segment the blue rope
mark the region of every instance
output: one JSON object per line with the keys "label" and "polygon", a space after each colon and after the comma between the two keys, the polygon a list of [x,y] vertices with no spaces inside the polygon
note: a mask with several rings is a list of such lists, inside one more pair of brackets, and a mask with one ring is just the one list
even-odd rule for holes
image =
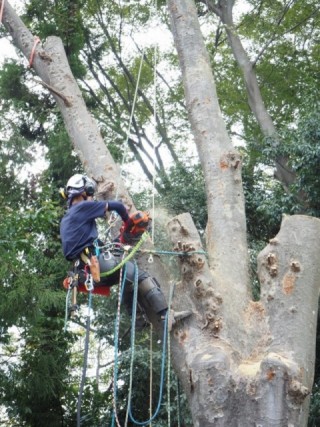
{"label": "blue rope", "polygon": [[185,252],[181,251],[180,252],[174,251],[156,250],[151,250],[149,251],[145,251],[145,252],[163,255],[173,255],[190,256],[196,254],[207,255],[207,252],[202,250]]}
{"label": "blue rope", "polygon": [[91,316],[92,294],[91,290],[89,293],[88,306],[88,312],[86,324],[86,330],[85,345],[83,363],[83,368],[81,381],[79,390],[77,406],[77,427],[80,427],[81,423],[81,412],[82,396],[85,383],[87,367],[88,356],[89,348],[89,340],[90,330]]}
{"label": "blue rope", "polygon": [[[132,414],[132,402],[131,395],[128,403],[128,413],[131,421],[136,425],[145,426],[151,423],[157,416],[160,410],[162,400],[164,381],[165,373],[166,351],[167,331],[168,323],[168,319],[169,309],[166,314],[163,335],[162,357],[161,368],[161,373],[160,382],[158,403],[156,409],[154,413],[148,420],[144,421],[137,421]],[[137,306],[138,284],[138,276],[137,272],[138,270],[135,261],[135,276],[134,289],[133,308],[133,312],[131,336],[131,341],[132,363],[134,359],[135,339],[135,332],[136,310]]]}
{"label": "blue rope", "polygon": [[[163,394],[165,372],[166,356],[167,333],[168,325],[168,320],[169,310],[166,314],[163,335],[162,355],[161,370],[158,404],[154,413],[148,420],[140,422],[136,420],[132,414],[132,401],[130,395],[128,402],[128,414],[132,422],[136,425],[145,426],[151,423],[158,415],[160,410]],[[133,303],[132,312],[131,345],[131,367],[134,361],[135,341],[135,329],[138,293],[138,270],[136,261],[134,261],[135,270],[134,273],[134,284]],[[118,372],[118,346],[119,340],[118,329],[119,317],[117,312],[115,323],[114,344],[114,378],[113,380],[116,387]],[[123,278],[121,286],[121,299],[122,301],[126,278],[126,270],[123,275]],[[113,412],[112,416],[111,427],[115,427],[115,413]],[[115,386],[114,393],[114,399],[117,399],[117,389]],[[132,376],[131,379],[130,394],[131,396],[132,380]]]}
{"label": "blue rope", "polygon": [[[116,401],[117,395],[117,386],[118,368],[119,336],[118,331],[119,333],[119,328],[120,316],[118,310],[117,312],[114,328],[114,372],[113,376],[114,390],[114,398]],[[122,300],[125,286],[126,280],[127,269],[125,264],[123,268],[121,287],[120,293],[121,291],[121,293],[120,297],[122,302]],[[111,427],[115,427],[115,413],[113,410]]]}

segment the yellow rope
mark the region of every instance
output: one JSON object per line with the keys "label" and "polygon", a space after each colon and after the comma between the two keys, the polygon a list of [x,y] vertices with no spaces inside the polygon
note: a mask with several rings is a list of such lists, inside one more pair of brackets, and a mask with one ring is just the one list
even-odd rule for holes
{"label": "yellow rope", "polygon": [[139,241],[136,245],[129,253],[117,266],[110,270],[109,271],[100,273],[101,278],[102,277],[106,277],[111,275],[115,272],[122,268],[126,262],[133,258],[133,257],[140,248],[145,241],[149,236],[149,232],[144,232]]}
{"label": "yellow rope", "polygon": [[[122,270],[121,268],[120,273],[118,288],[118,292],[117,311],[116,324],[115,328],[117,329],[117,337],[119,337],[120,322],[121,302],[121,290],[122,284],[123,268]],[[113,408],[115,420],[116,421],[117,427],[121,427],[121,425],[118,418],[116,396],[117,384],[116,379],[114,374],[113,376]]]}
{"label": "yellow rope", "polygon": [[[150,419],[152,418],[152,414],[153,412],[152,408],[153,398],[153,390],[152,392],[153,386],[153,339],[153,327],[151,323],[150,324],[150,374],[149,397],[149,415]],[[152,427],[152,422],[150,422],[149,427]]]}

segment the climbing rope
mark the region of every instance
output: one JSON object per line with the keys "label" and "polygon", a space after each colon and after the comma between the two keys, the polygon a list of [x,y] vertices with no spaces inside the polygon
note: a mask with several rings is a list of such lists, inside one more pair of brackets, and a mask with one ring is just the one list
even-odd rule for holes
{"label": "climbing rope", "polygon": [[88,360],[90,331],[91,317],[92,293],[90,290],[89,294],[88,305],[88,311],[86,323],[86,328],[85,345],[84,350],[83,365],[81,381],[80,385],[79,390],[77,405],[77,427],[80,427],[81,423],[81,412],[82,396],[85,383],[87,367]]}
{"label": "climbing rope", "polygon": [[[151,322],[150,324],[150,342],[149,351],[150,355],[149,366],[150,377],[149,382],[149,416],[151,420],[152,415],[153,395],[153,327]],[[152,427],[152,422],[150,422],[149,427]]]}
{"label": "climbing rope", "polygon": [[[162,399],[164,378],[166,345],[166,341],[168,318],[168,313],[167,313],[164,326],[163,345],[163,352],[161,368],[161,377],[158,406],[155,412],[147,421],[140,422],[134,419],[131,410],[132,389],[133,375],[133,368],[135,348],[135,333],[136,313],[137,307],[138,285],[138,269],[135,261],[134,290],[133,298],[132,317],[131,340],[131,350],[130,373],[129,387],[128,402],[125,423],[125,427],[127,425],[129,417],[134,424],[144,426],[151,423],[150,422],[158,415]],[[117,317],[115,331],[115,347],[114,382],[114,409],[112,421],[112,426],[114,426],[114,420],[117,420],[116,409],[116,389],[118,368],[117,370],[118,362],[118,332],[119,313],[117,313]],[[124,286],[123,284],[121,294],[121,298],[118,298],[118,309],[120,306]],[[117,421],[118,427],[121,427],[119,422]],[[124,284],[125,280],[123,278],[122,283]]]}
{"label": "climbing rope", "polygon": [[188,251],[174,251],[156,250],[144,249],[140,249],[139,252],[144,253],[148,253],[160,255],[167,255],[186,256],[190,256],[195,254],[206,255],[207,255],[207,252],[202,250]]}
{"label": "climbing rope", "polygon": [[110,270],[109,271],[100,273],[101,278],[102,277],[106,277],[111,275],[115,272],[122,268],[125,264],[127,262],[131,259],[133,258],[133,257],[140,248],[147,238],[148,238],[149,234],[148,232],[144,232],[139,241],[132,249],[129,253],[117,266]]}
{"label": "climbing rope", "polygon": [[[170,392],[171,386],[171,348],[170,333],[168,333],[167,336],[168,355],[167,370],[167,400],[168,420],[168,427],[171,427],[171,390]],[[173,296],[174,290],[175,285],[171,285],[170,288],[168,306],[168,312],[170,313]]]}
{"label": "climbing rope", "polygon": [[[149,368],[150,375],[149,384],[149,416],[150,420],[152,419],[153,405],[153,327],[150,322],[150,342],[149,355],[150,353]],[[153,146],[152,179],[152,211],[151,234],[151,241],[154,246],[155,228],[155,187],[156,169],[155,165],[156,153],[156,146],[153,142]],[[154,49],[154,53],[153,60],[154,58],[153,69],[154,73],[153,78],[154,84],[153,89],[153,127],[156,136],[157,99],[157,47],[155,43]],[[157,0],[152,3],[152,10],[151,14],[156,17],[157,7]],[[151,253],[148,262],[153,262],[152,254]],[[152,421],[150,422],[149,427],[152,427]]]}
{"label": "climbing rope", "polygon": [[34,44],[31,51],[29,59],[29,68],[31,68],[32,67],[34,58],[37,45],[41,41],[39,37],[37,35],[34,40]]}
{"label": "climbing rope", "polygon": [[144,57],[144,49],[143,47],[141,54],[140,62],[137,79],[135,89],[133,101],[130,114],[129,121],[126,133],[126,137],[124,145],[124,149],[120,166],[120,172],[119,177],[116,194],[116,199],[118,198],[119,190],[119,186],[120,180],[123,170],[125,159],[127,155],[128,149],[128,143],[130,135],[133,117],[136,104],[137,96],[140,83],[142,68]]}
{"label": "climbing rope", "polygon": [[67,291],[66,299],[65,312],[64,330],[65,333],[67,329],[68,315],[68,309],[70,301],[71,293],[72,289],[70,286]]}
{"label": "climbing rope", "polygon": [[133,300],[132,309],[131,332],[131,353],[129,383],[129,387],[128,402],[125,421],[125,427],[127,426],[129,413],[130,409],[130,405],[132,394],[133,367],[135,343],[135,335],[136,313],[137,308],[138,290],[138,270],[137,265],[135,260],[134,262],[134,268],[135,266],[134,275],[134,285]]}
{"label": "climbing rope", "polygon": [[121,427],[118,417],[117,412],[117,390],[118,368],[118,358],[119,336],[120,323],[121,307],[121,303],[125,286],[126,278],[126,265],[120,272],[120,276],[118,288],[117,315],[116,315],[114,333],[114,359],[113,382],[113,415],[112,426],[114,426],[114,421],[116,421],[117,426]]}
{"label": "climbing rope", "polygon": [[158,416],[160,410],[162,399],[164,382],[165,370],[166,348],[166,339],[168,320],[168,316],[166,316],[165,325],[163,336],[162,355],[161,369],[160,378],[159,394],[158,403],[156,409],[154,413],[149,419],[150,420],[141,421],[137,421],[133,416],[131,406],[131,400],[128,404],[129,408],[129,416],[132,422],[137,425],[140,426],[145,426],[149,424]]}
{"label": "climbing rope", "polygon": [[[161,371],[160,377],[159,396],[157,406],[155,411],[153,415],[151,415],[149,419],[145,421],[138,421],[133,417],[132,410],[132,393],[133,371],[133,366],[135,354],[135,332],[136,312],[137,304],[138,286],[138,282],[137,267],[135,262],[135,268],[136,268],[134,285],[133,308],[132,320],[131,339],[131,354],[130,371],[129,390],[128,397],[127,412],[128,416],[132,422],[136,425],[141,426],[145,426],[149,424],[156,418],[160,410],[162,400],[164,380],[165,373],[166,351],[166,341],[168,326],[168,311],[165,318],[163,336],[162,354]],[[127,415],[126,418],[127,421]]]}
{"label": "climbing rope", "polygon": [[180,386],[180,382],[178,378],[177,379],[177,410],[178,426],[176,427],[181,427],[181,399]]}
{"label": "climbing rope", "polygon": [[1,4],[0,13],[0,23],[2,23],[4,8],[5,0],[2,0]]}
{"label": "climbing rope", "polygon": [[[156,120],[157,116],[157,45],[155,44],[154,46],[153,65],[153,118],[154,140],[155,141],[157,137],[157,124]],[[156,158],[156,145],[153,141],[153,151],[152,174],[152,217],[153,219],[151,227],[152,227],[151,234],[151,240],[154,245],[155,217],[155,188],[156,168],[155,164]],[[155,17],[157,12],[157,0],[154,0],[152,4],[152,10],[151,14]]]}

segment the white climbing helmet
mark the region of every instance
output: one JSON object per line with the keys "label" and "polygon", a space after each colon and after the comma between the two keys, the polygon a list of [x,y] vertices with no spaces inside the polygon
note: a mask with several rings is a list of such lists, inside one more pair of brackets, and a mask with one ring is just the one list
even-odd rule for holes
{"label": "white climbing helmet", "polygon": [[66,191],[68,198],[84,193],[88,196],[93,196],[96,189],[96,185],[94,181],[86,176],[86,175],[79,174],[75,174],[69,179],[66,185]]}

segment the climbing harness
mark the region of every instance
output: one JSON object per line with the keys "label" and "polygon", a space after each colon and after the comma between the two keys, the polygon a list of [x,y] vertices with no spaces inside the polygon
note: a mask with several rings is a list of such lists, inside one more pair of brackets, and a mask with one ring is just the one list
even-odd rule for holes
{"label": "climbing harness", "polygon": [[[105,250],[106,252],[116,250],[127,252],[127,254],[118,265],[111,270],[100,274],[101,277],[106,277],[114,273],[123,267],[127,261],[131,260],[136,253],[145,253],[161,255],[184,256],[191,256],[195,254],[206,255],[208,253],[202,250],[184,252],[178,251],[169,251],[159,250],[141,249],[142,244],[145,242],[150,233],[146,232],[141,236],[140,240],[135,247],[125,246],[116,242],[100,247],[100,250]],[[71,296],[71,291],[74,286],[81,292],[88,291],[88,285],[92,293],[106,296],[110,296],[110,287],[105,285],[95,287],[90,277],[86,277],[87,289],[85,285],[78,284],[78,275],[71,272],[69,272],[69,276],[64,281],[64,286],[68,292],[66,298],[65,331],[67,322],[69,301]],[[77,308],[76,302],[73,302],[70,311],[75,311]],[[149,257],[147,262],[152,262],[154,260]]]}

